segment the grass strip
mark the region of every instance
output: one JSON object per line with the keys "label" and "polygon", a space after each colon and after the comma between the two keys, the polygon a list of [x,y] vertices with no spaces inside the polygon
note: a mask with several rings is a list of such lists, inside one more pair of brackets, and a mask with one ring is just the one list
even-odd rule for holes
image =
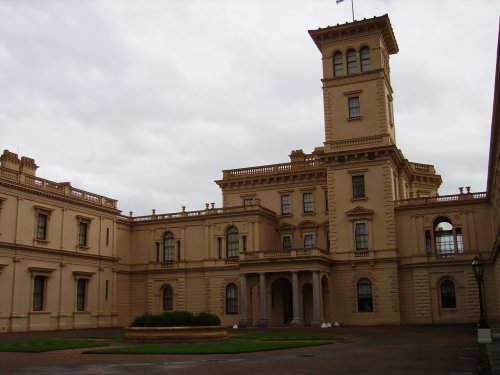
{"label": "grass strip", "polygon": [[187,343],[157,344],[142,344],[131,346],[85,351],[84,354],[231,354],[275,350],[293,348],[322,345],[328,344],[331,342],[321,341],[276,342],[264,341],[243,341],[239,342],[230,340],[231,341],[217,342]]}
{"label": "grass strip", "polygon": [[258,332],[256,333],[243,334],[235,336],[235,337],[243,339],[248,339],[266,341],[297,341],[304,340],[308,341],[319,340],[332,341],[343,340],[344,337],[335,335],[321,334],[307,334],[303,333],[283,332]]}
{"label": "grass strip", "polygon": [[36,339],[32,340],[21,340],[9,343],[0,344],[0,351],[5,352],[26,352],[35,353],[59,350],[81,348],[99,347],[108,345],[107,343],[97,342],[92,340],[70,339]]}

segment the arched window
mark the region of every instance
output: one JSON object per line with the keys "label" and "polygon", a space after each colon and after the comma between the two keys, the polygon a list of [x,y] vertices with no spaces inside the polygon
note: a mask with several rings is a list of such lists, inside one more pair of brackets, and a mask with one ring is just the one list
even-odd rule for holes
{"label": "arched window", "polygon": [[231,283],[232,284],[227,285],[226,290],[226,314],[237,314],[238,312],[238,294],[236,285]]}
{"label": "arched window", "polygon": [[342,76],[344,75],[343,70],[343,56],[341,52],[336,52],[335,54],[334,52],[333,58],[334,76],[337,77]]}
{"label": "arched window", "polygon": [[226,233],[226,237],[227,245],[226,250],[227,258],[234,257],[238,257],[239,251],[239,233],[237,228],[233,226],[232,226],[227,229]]}
{"label": "arched window", "polygon": [[361,70],[363,72],[371,70],[371,63],[370,48],[366,46],[365,46],[360,49]]}
{"label": "arched window", "polygon": [[162,302],[163,310],[166,311],[172,311],[173,309],[173,292],[171,286],[167,286],[163,288],[162,295]]}
{"label": "arched window", "polygon": [[455,287],[454,282],[448,279],[446,279],[441,282],[440,288],[441,306],[443,308],[456,308],[456,300]]}
{"label": "arched window", "polygon": [[352,74],[356,73],[357,66],[356,59],[356,51],[353,49],[351,49],[347,51],[347,60],[348,74]]}
{"label": "arched window", "polygon": [[461,228],[453,226],[451,220],[446,217],[438,217],[434,222],[434,229],[433,233],[434,237],[434,244],[436,255],[442,257],[453,257],[454,254],[463,254],[463,241]]}
{"label": "arched window", "polygon": [[164,261],[167,262],[171,262],[175,260],[175,245],[174,236],[172,232],[167,232],[164,237]]}
{"label": "arched window", "polygon": [[363,278],[358,281],[357,286],[358,308],[358,312],[372,312],[373,310],[372,284],[368,278]]}

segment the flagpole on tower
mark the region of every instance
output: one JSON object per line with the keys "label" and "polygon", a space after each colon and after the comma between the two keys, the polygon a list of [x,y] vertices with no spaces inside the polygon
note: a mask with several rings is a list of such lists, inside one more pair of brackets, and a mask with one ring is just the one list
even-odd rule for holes
{"label": "flagpole on tower", "polygon": [[[353,22],[355,21],[354,12],[354,6],[353,4],[354,0],[351,0],[351,6],[352,14],[352,18]],[[336,4],[338,5],[340,3],[346,1],[344,0],[336,0]]]}

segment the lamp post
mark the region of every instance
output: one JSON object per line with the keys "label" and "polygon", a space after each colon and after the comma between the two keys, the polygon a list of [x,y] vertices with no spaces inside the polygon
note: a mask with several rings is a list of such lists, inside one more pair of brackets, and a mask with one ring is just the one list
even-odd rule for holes
{"label": "lamp post", "polygon": [[472,263],[472,267],[478,286],[479,293],[480,311],[480,319],[478,323],[478,328],[489,328],[489,327],[484,315],[483,303],[482,294],[482,286],[483,268],[483,264],[476,255]]}

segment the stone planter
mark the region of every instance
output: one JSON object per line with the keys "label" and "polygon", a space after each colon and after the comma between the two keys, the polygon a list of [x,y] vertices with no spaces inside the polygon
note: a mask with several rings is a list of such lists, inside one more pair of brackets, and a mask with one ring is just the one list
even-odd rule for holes
{"label": "stone planter", "polygon": [[221,326],[190,326],[188,327],[125,327],[124,338],[128,340],[145,341],[195,341],[221,339],[228,338],[229,336],[226,328]]}

